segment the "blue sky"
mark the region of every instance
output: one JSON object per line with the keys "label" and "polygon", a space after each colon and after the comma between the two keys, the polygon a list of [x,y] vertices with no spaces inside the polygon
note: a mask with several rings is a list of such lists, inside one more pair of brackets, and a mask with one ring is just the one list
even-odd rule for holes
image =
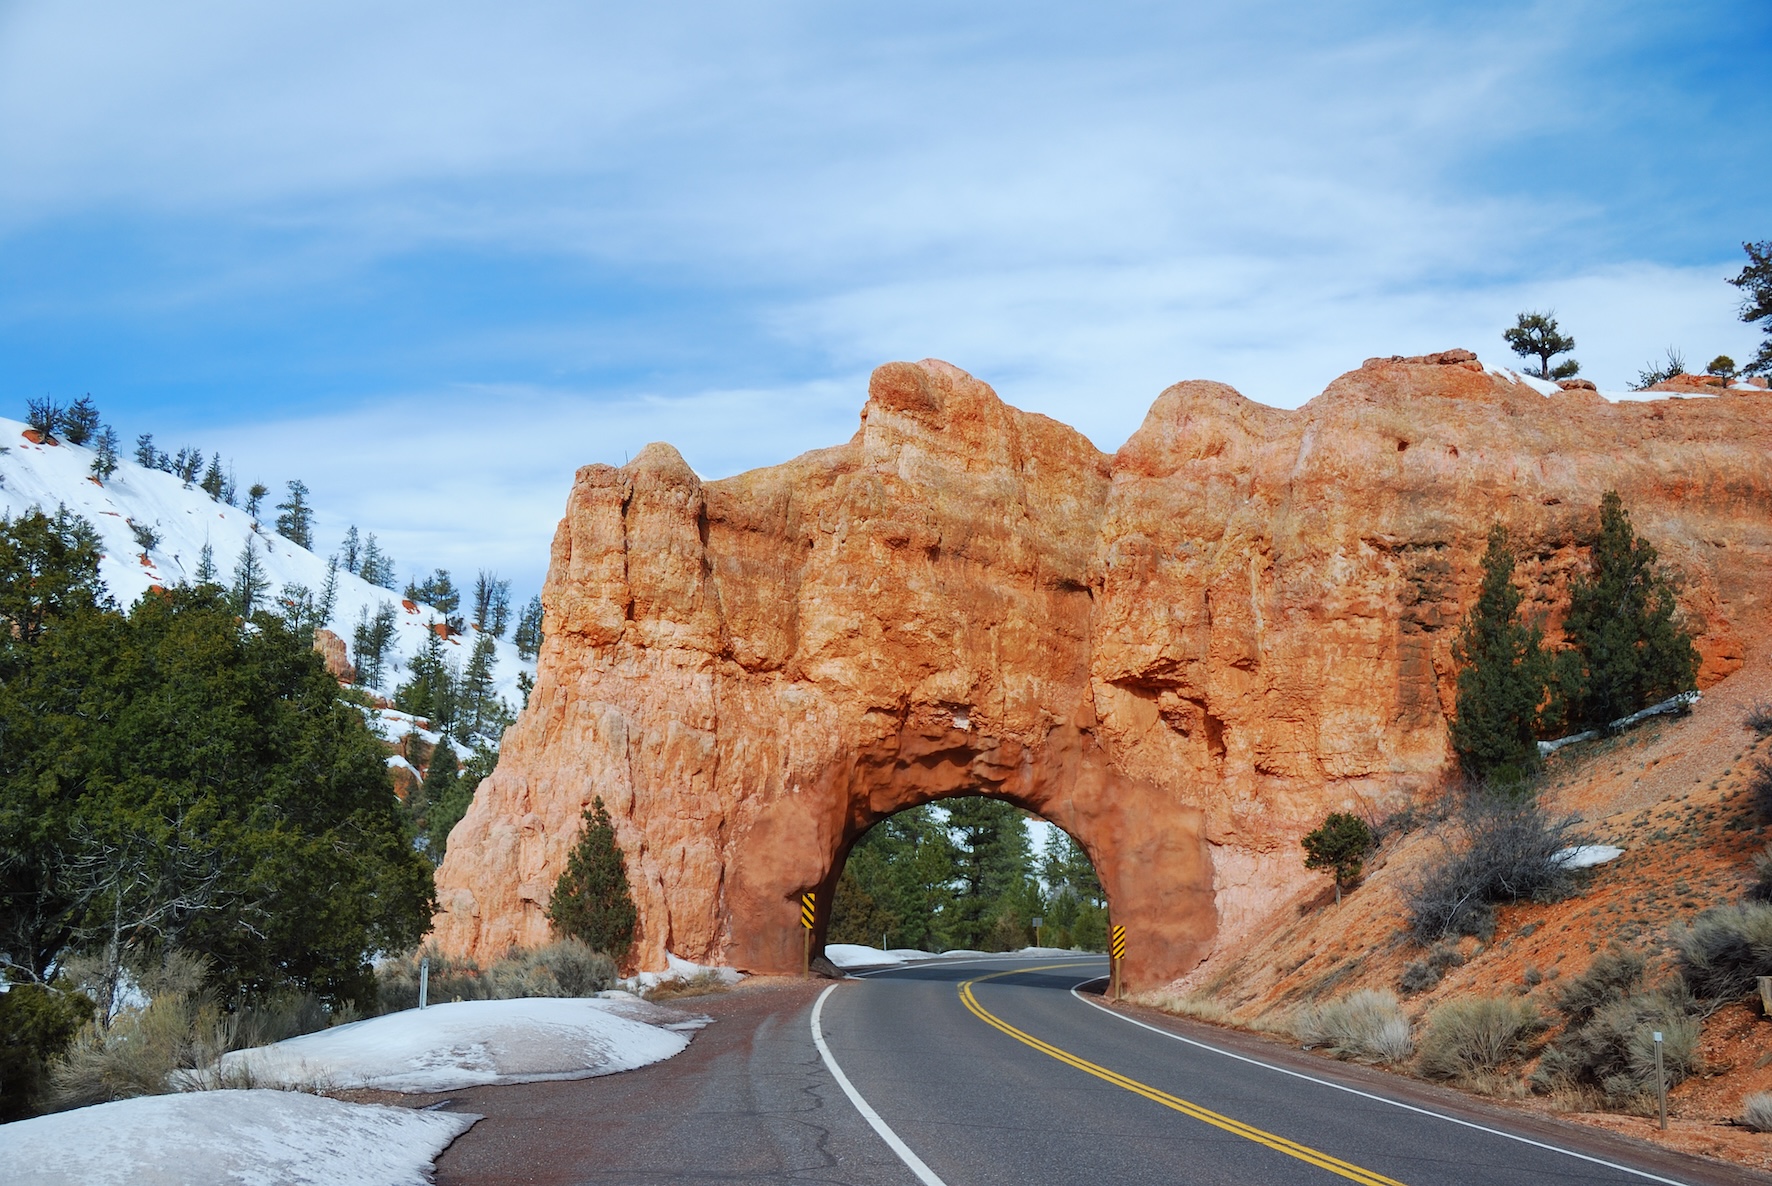
{"label": "blue sky", "polygon": [[0,359],[14,417],[28,395],[92,395],[121,432],[222,450],[246,478],[307,480],[329,539],[351,521],[378,531],[405,565],[495,566],[533,590],[574,469],[669,439],[708,477],[771,463],[852,435],[870,368],[893,358],[943,357],[990,381],[1009,402],[1073,423],[1108,451],[1124,441],[1162,387],[1184,378],[1218,378],[1267,403],[1295,407],[1366,356],[1466,346],[1506,363],[1500,332],[1522,308],[1554,308],[1590,378],[1617,388],[1671,344],[1693,361],[1751,354],[1758,334],[1735,319],[1741,240],[1771,238],[1772,103],[1763,77],[1772,13],[1765,3],[1157,4],[632,5],[503,3],[496,10],[426,4],[59,4],[0,1]]}

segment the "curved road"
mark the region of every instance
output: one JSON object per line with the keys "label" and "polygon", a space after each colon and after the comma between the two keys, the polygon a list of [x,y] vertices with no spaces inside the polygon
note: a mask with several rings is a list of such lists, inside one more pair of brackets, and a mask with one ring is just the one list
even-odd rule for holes
{"label": "curved road", "polygon": [[1105,958],[991,957],[878,970],[838,984],[769,984],[683,1005],[707,1008],[717,1019],[677,1058],[635,1072],[575,1082],[472,1089],[447,1105],[488,1116],[439,1159],[438,1183],[823,1182],[870,1186],[1034,1186],[1047,1183],[1364,1184],[1368,1186],[1515,1186],[1522,1183],[1772,1183],[1765,1175],[1691,1158],[1364,1068],[1326,1062],[1259,1038],[1098,1003]]}

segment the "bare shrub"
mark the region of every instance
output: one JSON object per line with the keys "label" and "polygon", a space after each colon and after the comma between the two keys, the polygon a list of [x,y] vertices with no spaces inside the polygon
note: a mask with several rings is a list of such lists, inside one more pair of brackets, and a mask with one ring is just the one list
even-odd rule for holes
{"label": "bare shrub", "polygon": [[1754,880],[1750,885],[1744,896],[1746,900],[1751,902],[1772,903],[1772,845],[1768,845],[1764,851],[1753,858]]}
{"label": "bare shrub", "polygon": [[1292,1020],[1293,1035],[1306,1046],[1324,1048],[1336,1057],[1374,1063],[1398,1062],[1408,1058],[1413,1048],[1409,1022],[1394,995],[1385,991],[1361,990],[1336,1000],[1300,1009]]}
{"label": "bare shrub", "polygon": [[1729,1002],[1751,994],[1758,976],[1772,975],[1772,903],[1746,902],[1738,904],[1714,907],[1699,914],[1689,926],[1675,928],[1673,938],[1680,975],[1695,996],[1714,1002]]}
{"label": "bare shrub", "polygon": [[1475,1082],[1498,1073],[1530,1056],[1533,1040],[1544,1026],[1540,1012],[1528,1002],[1501,997],[1471,997],[1451,1000],[1440,1005],[1428,1016],[1416,1062],[1421,1073],[1430,1078]]}
{"label": "bare shrub", "polygon": [[1746,787],[1750,803],[1762,821],[1772,822],[1772,758],[1762,756],[1756,759],[1749,773]]}
{"label": "bare shrub", "polygon": [[494,1000],[524,997],[586,997],[612,987],[617,979],[617,968],[614,960],[579,940],[567,938],[539,948],[514,950],[486,971],[487,995]]}
{"label": "bare shrub", "polygon": [[1744,1098],[1740,1123],[1755,1132],[1772,1132],[1772,1092],[1759,1092],[1750,1094]]}
{"label": "bare shrub", "polygon": [[1577,1086],[1598,1088],[1608,1104],[1620,1105],[1654,1090],[1655,1052],[1652,1033],[1663,1032],[1663,1069],[1671,1087],[1701,1068],[1699,1007],[1682,982],[1674,978],[1653,989],[1648,986],[1648,964],[1644,954],[1614,945],[1597,957],[1583,974],[1569,981],[1558,993],[1554,1004],[1564,1020],[1563,1030],[1545,1051],[1533,1076],[1533,1088],[1546,1093]]}
{"label": "bare shrub", "polygon": [[1746,727],[1762,737],[1772,735],[1772,701],[1761,700],[1750,705],[1744,721]]}
{"label": "bare shrub", "polygon": [[1453,832],[1441,857],[1428,863],[1403,891],[1411,936],[1425,946],[1453,936],[1472,935],[1486,941],[1494,935],[1494,903],[1521,900],[1552,901],[1568,894],[1575,884],[1574,876],[1554,855],[1577,842],[1574,817],[1553,821],[1535,799],[1515,797],[1504,792],[1479,787],[1467,792]]}
{"label": "bare shrub", "polygon": [[1455,946],[1448,943],[1440,943],[1430,950],[1423,959],[1406,964],[1399,981],[1399,989],[1406,996],[1428,991],[1437,986],[1450,968],[1462,965],[1465,961]]}

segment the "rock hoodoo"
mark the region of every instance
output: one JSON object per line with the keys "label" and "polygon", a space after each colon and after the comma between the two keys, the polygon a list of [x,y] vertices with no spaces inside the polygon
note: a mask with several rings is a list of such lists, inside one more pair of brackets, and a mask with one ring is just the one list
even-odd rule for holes
{"label": "rock hoodoo", "polygon": [[1705,684],[1734,669],[1766,624],[1772,559],[1772,401],[1755,392],[1615,405],[1584,388],[1544,395],[1458,350],[1370,361],[1294,412],[1257,405],[1217,382],[1185,382],[1163,392],[1134,436],[1112,457],[1063,424],[1006,406],[988,386],[944,362],[890,363],[874,372],[859,432],[847,443],[722,481],[701,482],[670,446],[650,445],[627,466],[581,468],[553,544],[538,683],[439,869],[438,943],[484,957],[546,938],[545,906],[586,804],[600,794],[614,819],[641,912],[636,960],[659,967],[665,954],[771,972],[799,966],[798,894],[814,888],[828,904],[849,846],[878,819],[932,799],[976,792],[1010,800],[1065,828],[1088,850],[1131,941],[1126,978],[1134,987],[1171,979],[1244,931],[1304,879],[1296,840],[1329,809],[1388,809],[1437,784],[1449,769],[1450,648],[1491,521],[1510,525],[1555,633],[1560,592],[1594,530],[1601,493],[1615,488],[1684,582],[1681,604],[1698,634]]}

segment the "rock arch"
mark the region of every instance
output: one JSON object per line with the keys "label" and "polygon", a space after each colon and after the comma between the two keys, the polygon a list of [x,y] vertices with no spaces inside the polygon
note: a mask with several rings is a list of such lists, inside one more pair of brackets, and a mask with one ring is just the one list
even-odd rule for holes
{"label": "rock arch", "polygon": [[891,363],[876,370],[852,440],[731,479],[703,483],[668,445],[650,445],[627,465],[581,468],[552,546],[537,684],[439,868],[435,942],[482,957],[546,939],[545,903],[591,797],[605,800],[627,856],[641,918],[633,961],[660,968],[666,954],[775,972],[799,966],[794,898],[805,888],[833,889],[839,855],[869,822],[920,799],[986,787],[1061,825],[1085,845],[1132,940],[1128,982],[1134,989],[1178,976],[1316,883],[1299,862],[1297,839],[1328,810],[1382,811],[1436,784],[1447,771],[1452,633],[1474,590],[1488,524],[1507,522],[1550,616],[1603,490],[1619,489],[1639,526],[1686,578],[1681,602],[1701,630],[1702,685],[1730,672],[1769,625],[1762,591],[1772,567],[1772,425],[1761,393],[1613,405],[1589,390],[1544,394],[1459,352],[1373,360],[1294,412],[1260,406],[1218,383],[1186,382],[1164,391],[1133,438],[1110,458],[1063,424],[1004,405],[986,385],[943,362]]}

